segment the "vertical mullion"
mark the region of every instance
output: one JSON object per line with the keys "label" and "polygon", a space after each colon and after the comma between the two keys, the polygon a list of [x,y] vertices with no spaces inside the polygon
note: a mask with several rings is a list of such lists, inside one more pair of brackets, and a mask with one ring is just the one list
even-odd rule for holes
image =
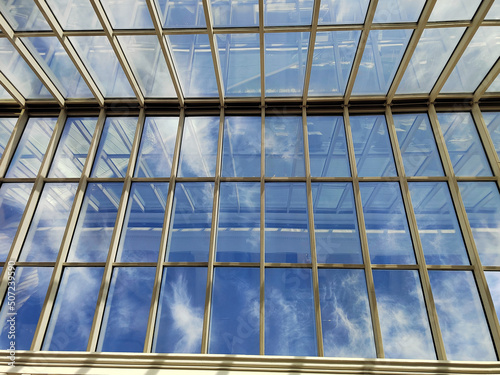
{"label": "vertical mullion", "polygon": [[[259,336],[260,355],[265,355],[265,312],[264,308],[265,300],[265,109],[263,105],[261,108],[261,152],[260,185],[260,305]],[[259,3],[260,3],[264,0],[260,0]]]}
{"label": "vertical mullion", "polygon": [[19,142],[21,138],[29,118],[28,113],[24,108],[20,114],[7,144],[0,160],[0,177],[4,177],[7,171],[12,158],[14,155]]}
{"label": "vertical mullion", "polygon": [[313,58],[315,46],[319,15],[321,0],[314,0],[314,5],[312,17],[312,24],[311,28],[307,59],[306,66],[305,76],[303,90],[303,95],[302,104],[304,107],[307,103],[308,93],[310,81],[311,72],[313,63]]}
{"label": "vertical mullion", "polygon": [[[264,24],[264,0],[258,0],[259,10],[259,29],[260,51],[260,72],[261,78],[260,76],[261,98],[261,106],[265,106],[265,47]],[[265,116],[265,113],[261,113],[262,116]]]}

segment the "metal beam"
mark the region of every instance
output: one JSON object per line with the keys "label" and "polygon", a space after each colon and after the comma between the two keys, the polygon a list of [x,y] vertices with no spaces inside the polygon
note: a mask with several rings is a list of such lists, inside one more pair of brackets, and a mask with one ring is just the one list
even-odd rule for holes
{"label": "metal beam", "polygon": [[303,91],[303,98],[302,105],[304,106],[307,104],[308,92],[313,61],[314,50],[315,48],[316,35],[318,26],[319,12],[320,8],[321,0],[315,0],[314,5],[312,17],[312,28],[311,28],[309,44],[305,75]]}
{"label": "metal beam", "polygon": [[499,58],[483,80],[477,88],[475,92],[474,91],[473,100],[474,102],[478,102],[484,94],[486,91],[491,85],[493,83],[500,72],[500,58]]}
{"label": "metal beam", "polygon": [[12,96],[15,101],[23,107],[25,106],[26,100],[23,96],[17,89],[10,81],[1,71],[0,74],[0,85]]}
{"label": "metal beam", "polygon": [[260,63],[261,85],[261,107],[265,107],[265,48],[264,25],[264,0],[259,0],[259,29],[260,51]]}

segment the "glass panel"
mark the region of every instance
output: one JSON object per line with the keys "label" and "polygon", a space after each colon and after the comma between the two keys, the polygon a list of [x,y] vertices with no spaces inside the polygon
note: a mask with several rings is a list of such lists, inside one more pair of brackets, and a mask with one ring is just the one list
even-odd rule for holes
{"label": "glass panel", "polygon": [[425,2],[425,0],[379,0],[373,22],[376,23],[385,23],[408,22],[417,22]]}
{"label": "glass panel", "polygon": [[0,99],[5,100],[14,100],[12,96],[1,86],[0,87]]}
{"label": "glass panel", "polygon": [[2,14],[7,20],[11,27],[16,31],[33,31],[50,30],[50,27],[36,5],[34,1],[30,0],[12,0],[10,1],[2,1],[0,8]]}
{"label": "glass panel", "polygon": [[[6,294],[0,313],[0,349],[9,349],[11,340],[8,333],[12,322],[15,322],[15,350],[29,350],[38,323],[39,317],[45,298],[46,293],[52,273],[52,267],[17,267],[14,274],[15,280],[15,291],[9,288]],[[14,300],[15,305],[7,305]]]}
{"label": "glass panel", "polygon": [[500,242],[500,196],[497,185],[493,182],[458,182],[474,240],[483,266],[496,266],[500,265],[500,252],[498,246]]}
{"label": "glass panel", "polygon": [[428,21],[444,21],[465,20],[469,20],[473,17],[476,10],[481,2],[481,0],[439,0],[434,7],[430,17]]}
{"label": "glass panel", "polygon": [[487,93],[496,92],[500,92],[500,75],[497,76],[497,77],[489,87],[486,91]]}
{"label": "glass panel", "polygon": [[118,262],[157,262],[163,225],[168,189],[168,183],[133,183],[131,189],[127,210],[124,222],[116,260]]}
{"label": "glass panel", "polygon": [[213,23],[215,27],[245,27],[258,26],[259,22],[259,11],[258,0],[211,0],[211,4],[213,19]]}
{"label": "glass panel", "polygon": [[356,161],[358,176],[362,177],[373,176],[396,176],[396,172],[386,121],[384,115],[376,115],[374,116],[351,116],[350,121]]}
{"label": "glass panel", "polygon": [[164,269],[153,344],[153,352],[171,353],[201,353],[201,345],[207,276],[207,269],[198,267],[172,267]]}
{"label": "glass panel", "polygon": [[0,159],[8,142],[10,138],[12,132],[17,122],[17,118],[11,118],[4,117],[0,118]]}
{"label": "glass panel", "polygon": [[315,233],[316,243],[317,261],[320,263],[352,263],[363,264],[358,228],[357,219],[354,203],[353,191],[351,183],[312,183],[312,189]]}
{"label": "glass panel", "polygon": [[137,117],[108,117],[106,120],[100,142],[99,148],[97,152],[91,177],[99,177],[103,178],[116,177],[125,177],[127,170],[133,141],[138,119]]}
{"label": "glass panel", "polygon": [[292,177],[305,175],[305,167],[304,150],[302,118],[297,116],[292,117],[288,116],[282,116],[278,117],[265,117],[265,175],[268,177]]}
{"label": "glass panel", "polygon": [[177,73],[182,87],[183,92],[186,97],[211,97],[218,96],[218,91],[213,62],[208,36],[204,34],[194,35],[169,35],[167,36],[172,53]]}
{"label": "glass panel", "polygon": [[477,31],[440,92],[449,93],[465,92],[469,93],[474,92],[496,61],[500,53],[500,26],[492,27],[480,27]]}
{"label": "glass panel", "polygon": [[500,3],[496,2],[494,2],[491,7],[485,19],[489,20],[493,20],[496,19],[496,20],[500,19]]}
{"label": "glass panel", "polygon": [[75,98],[95,98],[90,90],[57,38],[55,37],[32,37],[28,38],[20,38],[38,62],[43,70],[47,73],[50,78],[64,97]]}
{"label": "glass panel", "polygon": [[106,97],[136,97],[115,54],[106,36],[76,36],[74,37],[69,37],[71,42],[93,78],[102,94]]}
{"label": "glass panel", "polygon": [[73,177],[77,178],[81,175],[85,163],[97,122],[97,118],[81,118],[71,117],[67,119],[55,156],[48,176],[56,178]]}
{"label": "glass panel", "polygon": [[172,216],[167,247],[166,260],[172,262],[185,262],[189,261],[202,262],[208,261],[209,248],[212,214],[214,187],[214,183],[197,182],[199,183],[177,183],[175,187],[175,191]]}
{"label": "glass panel", "polygon": [[260,177],[261,144],[261,117],[237,117],[229,116],[225,117],[224,130],[222,170],[222,176],[227,177]]}
{"label": "glass panel", "polygon": [[6,174],[6,178],[33,178],[37,176],[40,167],[55,126],[57,118],[30,118],[27,123],[8,170]]}
{"label": "glass panel", "polygon": [[321,0],[320,10],[318,23],[319,25],[330,24],[363,24],[369,2],[369,0]]}
{"label": "glass panel", "polygon": [[239,183],[223,182],[220,186],[220,196],[219,221],[218,225],[216,261],[225,262],[260,262],[260,183],[244,182]]}
{"label": "glass panel", "polygon": [[308,140],[309,146],[311,177],[350,177],[350,171],[343,118],[342,116],[307,116],[307,122]]}
{"label": "glass panel", "polygon": [[314,306],[311,269],[299,269],[269,268],[265,270],[265,355],[284,355],[317,356],[317,351]]}
{"label": "glass panel", "polygon": [[64,270],[59,289],[45,337],[42,350],[65,351],[86,351],[89,337],[96,307],[99,290],[104,269],[98,268],[71,267]]}
{"label": "glass panel", "polygon": [[161,18],[163,21],[163,28],[185,28],[206,27],[202,0],[156,0],[155,2]]}
{"label": "glass panel", "polygon": [[0,262],[5,262],[16,233],[31,191],[33,184],[31,183],[5,183],[0,186]]}
{"label": "glass panel", "polygon": [[491,176],[491,171],[479,138],[477,132],[473,119],[470,113],[438,113],[437,116],[446,144],[451,161],[453,165],[454,171],[457,176]]}
{"label": "glass panel", "polygon": [[117,267],[113,271],[110,287],[103,318],[97,351],[122,352],[142,352],[144,348],[144,343],[149,315],[154,280],[156,271],[154,267]]}
{"label": "glass panel", "polygon": [[283,26],[306,25],[310,25],[312,21],[313,0],[264,0],[264,26]]}
{"label": "glass panel", "polygon": [[409,176],[443,176],[444,174],[440,159],[429,120],[426,113],[420,114],[409,114],[393,115],[398,141],[402,156],[406,175]]}
{"label": "glass panel", "polygon": [[353,95],[381,94],[385,95],[388,91],[406,49],[412,30],[405,29],[401,30],[392,30],[371,30],[369,34],[363,55],[353,88]]}
{"label": "glass panel", "polygon": [[303,263],[311,263],[310,246],[306,192],[306,187],[304,183],[266,183],[265,190],[265,242],[266,262]]}
{"label": "glass panel", "polygon": [[142,92],[147,97],[176,97],[175,91],[167,65],[159,43],[158,38],[154,35],[137,35],[133,36],[119,36],[118,39],[126,55],[127,60],[130,64]]}
{"label": "glass panel", "polygon": [[442,264],[463,265],[470,264],[467,254],[451,197],[446,182],[410,182],[409,186],[420,237],[425,258],[427,264]]}
{"label": "glass panel", "polygon": [[319,290],[323,336],[323,341],[325,356],[334,357],[352,357],[375,358],[376,356],[368,296],[366,286],[366,282],[363,270],[341,269],[319,269]]}
{"label": "glass panel", "polygon": [[396,92],[398,94],[425,93],[429,94],[459,41],[465,29],[461,26],[456,28],[436,28],[424,30]]}
{"label": "glass panel", "polygon": [[495,148],[500,159],[500,112],[483,112],[482,114],[486,125]]}
{"label": "glass panel", "polygon": [[170,177],[178,125],[179,121],[179,117],[146,117],[136,168],[134,175],[136,177]]}
{"label": "glass panel", "polygon": [[154,29],[148,8],[145,0],[100,0],[108,18],[110,19],[111,24],[114,29]]}
{"label": "glass panel", "polygon": [[360,35],[360,30],[355,30],[351,31],[340,31],[318,32],[316,36],[311,74],[308,94],[311,96],[336,95],[343,95],[345,91],[346,86],[352,66]]}
{"label": "glass panel", "polygon": [[122,183],[89,183],[82,206],[70,249],[68,257],[68,261],[73,262],[105,262],[106,260],[122,191]]}
{"label": "glass panel", "polygon": [[382,334],[385,358],[413,359],[436,359],[434,347],[419,277],[417,270],[373,270],[373,275],[380,323]]}
{"label": "glass panel", "polygon": [[219,117],[186,117],[184,125],[183,132],[178,171],[178,177],[210,177],[215,175],[217,149],[219,125],[220,121]]}
{"label": "glass panel", "polygon": [[265,92],[266,96],[301,96],[303,92],[304,79],[309,41],[309,32],[297,33],[299,32],[290,32],[288,33],[268,33],[264,34],[265,40]]}
{"label": "glass panel", "polygon": [[259,355],[259,332],[260,310],[259,290],[260,284],[260,273],[259,268],[230,268],[220,267],[215,269],[212,302],[212,306],[209,343],[209,353]]}
{"label": "glass panel", "polygon": [[225,96],[260,96],[260,47],[259,34],[225,34],[217,35],[217,43],[219,50],[221,69],[225,92]]}
{"label": "glass panel", "polygon": [[500,320],[500,272],[485,272],[485,275],[489,286],[489,290],[494,304],[497,316]]}
{"label": "glass panel", "polygon": [[429,275],[440,326],[448,360],[484,360],[493,361],[497,360],[488,327],[472,273],[468,271],[429,271]]}
{"label": "glass panel", "polygon": [[399,185],[397,182],[361,182],[360,186],[366,230],[371,262],[377,264],[415,264],[415,259],[413,249]]}
{"label": "glass panel", "polygon": [[35,212],[18,261],[55,262],[58,254],[61,242],[77,188],[77,183],[49,183],[44,186],[37,208]]}
{"label": "glass panel", "polygon": [[59,23],[64,30],[102,30],[101,24],[95,13],[91,4],[88,0],[47,0],[47,3],[56,17]]}

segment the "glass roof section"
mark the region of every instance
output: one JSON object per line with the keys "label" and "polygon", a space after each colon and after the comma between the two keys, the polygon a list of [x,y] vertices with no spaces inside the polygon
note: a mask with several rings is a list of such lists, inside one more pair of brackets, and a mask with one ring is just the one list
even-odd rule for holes
{"label": "glass roof section", "polygon": [[102,30],[100,22],[92,7],[91,3],[87,0],[46,0],[50,8],[55,15],[61,27],[65,30]]}
{"label": "glass roof section", "polygon": [[321,0],[319,19],[318,24],[322,25],[337,24],[360,24],[364,22],[369,0]]}
{"label": "glass roof section", "polygon": [[466,20],[470,20],[473,16],[482,0],[437,0],[436,4],[430,17],[428,21],[445,21]]}

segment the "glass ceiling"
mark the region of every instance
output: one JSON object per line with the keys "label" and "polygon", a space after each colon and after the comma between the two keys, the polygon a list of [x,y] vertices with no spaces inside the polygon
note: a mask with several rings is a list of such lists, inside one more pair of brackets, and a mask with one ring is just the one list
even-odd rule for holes
{"label": "glass ceiling", "polygon": [[497,96],[500,91],[500,0],[177,0],[0,0],[0,100],[14,100],[23,105],[33,99],[55,101],[62,106],[67,102],[96,101],[99,105],[116,98],[137,101],[142,105],[149,100],[168,99],[183,105],[184,101],[247,100],[264,102],[269,98],[295,98],[304,102],[319,100],[349,101],[359,99],[383,99],[388,103],[410,95],[425,99],[470,97],[477,100],[484,96]]}

